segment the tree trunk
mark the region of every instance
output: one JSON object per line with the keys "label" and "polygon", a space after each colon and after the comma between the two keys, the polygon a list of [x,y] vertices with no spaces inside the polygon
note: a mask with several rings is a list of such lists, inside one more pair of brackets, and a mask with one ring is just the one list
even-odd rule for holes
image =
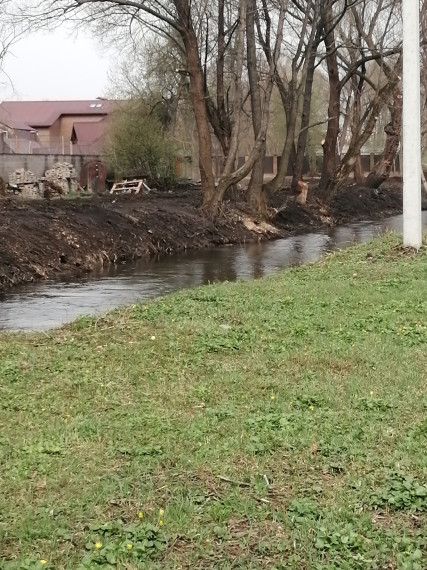
{"label": "tree trunk", "polygon": [[298,98],[297,89],[293,80],[290,82],[288,90],[284,85],[281,79],[277,75],[276,80],[278,86],[286,116],[286,137],[281,156],[280,166],[278,172],[274,178],[265,184],[265,192],[270,194],[282,189],[285,185],[291,159],[296,157],[295,145],[294,142],[297,118],[298,114]]}
{"label": "tree trunk", "polygon": [[235,47],[234,45],[235,57],[233,107],[231,130],[231,135],[228,154],[225,158],[224,170],[211,199],[203,204],[204,209],[210,216],[214,216],[218,213],[219,206],[227,189],[238,181],[232,174],[235,168],[239,140],[240,122],[240,118],[243,96],[242,75],[244,60],[245,30],[246,29],[247,9],[246,0],[240,0],[239,5],[239,22],[237,27]]}
{"label": "tree trunk", "polygon": [[338,149],[338,154],[341,160],[344,153],[344,149],[346,142],[351,120],[350,115],[351,115],[350,111],[351,101],[351,93],[347,98],[344,114],[344,120],[343,120],[341,133],[339,138]]}
{"label": "tree trunk", "polygon": [[[255,139],[259,136],[262,125],[262,108],[260,88],[260,79],[257,67],[256,40],[255,35],[255,22],[256,0],[248,0],[248,7],[246,31],[247,45],[247,63],[250,91],[252,115],[252,122]],[[251,177],[247,192],[247,197],[250,207],[256,212],[265,212],[267,207],[266,202],[266,197],[263,191],[264,179],[264,168],[265,146],[264,145],[251,173]]]}
{"label": "tree trunk", "polygon": [[189,91],[194,113],[198,135],[199,151],[199,164],[201,179],[203,201],[203,205],[207,204],[212,198],[215,192],[215,186],[213,173],[212,150],[211,134],[205,99],[204,81],[204,77],[199,54],[197,37],[190,18],[190,9],[187,0],[175,0],[175,5],[183,26],[181,34],[185,48],[187,61],[187,66],[190,78],[190,84]]}
{"label": "tree trunk", "polygon": [[251,173],[251,177],[247,192],[247,199],[250,207],[254,212],[261,213],[265,213],[267,210],[268,194],[265,190],[264,183],[264,168],[265,146],[264,146],[259,157],[254,166]]}
{"label": "tree trunk", "polygon": [[[401,55],[393,71],[388,69],[387,73],[388,77],[388,81],[377,93],[375,99],[371,102],[370,107],[364,112],[364,119],[361,120],[358,128],[353,130],[352,140],[348,150],[334,176],[330,181],[326,189],[326,197],[327,201],[331,200],[335,197],[336,193],[346,179],[353,168],[363,146],[367,141],[371,135],[376,124],[381,107],[383,107],[385,101],[389,101],[392,93],[394,94],[394,99],[398,100],[399,94],[395,94],[399,89],[400,78],[399,73],[401,69]],[[391,148],[394,149],[397,142],[394,137]],[[362,123],[364,123],[364,127],[362,129]],[[391,170],[391,163],[389,167]]]}
{"label": "tree trunk", "polygon": [[383,153],[380,159],[368,176],[364,184],[370,188],[379,188],[382,183],[389,177],[395,159],[399,148],[402,123],[402,98],[400,88],[396,88],[394,96],[393,104],[389,106],[391,118],[391,122],[385,127],[386,139]]}
{"label": "tree trunk", "polygon": [[329,82],[328,124],[327,130],[323,146],[323,163],[321,177],[319,184],[319,189],[320,193],[324,193],[330,181],[334,175],[336,167],[337,143],[339,132],[341,86],[339,76],[336,46],[334,29],[332,24],[333,20],[332,8],[330,4],[325,8],[324,25],[324,29],[329,31],[326,36],[324,41],[327,53],[326,58]]}
{"label": "tree trunk", "polygon": [[[283,28],[286,10],[286,3],[281,3],[277,26],[275,45],[268,58],[269,69],[265,84],[262,106],[263,111],[260,132],[250,153],[248,160],[239,168],[233,172],[231,158],[235,155],[234,148],[237,148],[237,137],[238,129],[234,129],[230,147],[230,154],[227,159],[223,174],[211,199],[206,205],[206,209],[211,215],[215,216],[219,209],[220,204],[227,189],[232,185],[240,181],[251,172],[265,147],[266,136],[269,120],[269,106],[274,83],[274,77],[283,37]],[[246,19],[245,5],[246,0],[241,0],[240,25],[245,25]],[[236,89],[241,90],[242,88],[239,72],[236,72]]]}
{"label": "tree trunk", "polygon": [[[362,76],[359,80],[356,75],[352,78],[354,98],[351,128],[352,134],[352,140],[356,139],[359,135],[362,122],[361,110],[362,104],[361,98],[364,79]],[[361,183],[364,179],[362,169],[360,152],[361,147],[356,153],[353,169],[354,182]],[[376,120],[373,124],[374,127]]]}
{"label": "tree trunk", "polygon": [[[348,178],[349,175],[354,168],[360,154],[361,149],[371,135],[375,126],[378,116],[379,111],[382,105],[382,96],[380,93],[371,107],[365,127],[361,132],[359,127],[359,133],[353,137],[348,149],[344,157],[334,175],[330,180],[326,188],[325,198],[328,203],[334,198],[338,190]],[[387,90],[387,87],[382,90]]]}
{"label": "tree trunk", "polygon": [[216,76],[216,83],[215,87],[216,93],[216,108],[209,92],[207,82],[206,69],[205,72],[205,97],[207,108],[208,116],[215,135],[220,143],[224,156],[227,157],[229,152],[232,126],[231,125],[230,116],[225,103],[224,67],[226,51],[224,13],[224,6],[225,0],[218,0],[218,20],[217,43]]}
{"label": "tree trunk", "polygon": [[315,40],[311,48],[307,68],[307,73],[305,85],[301,118],[301,122],[296,151],[296,155],[294,163],[294,167],[292,187],[296,188],[303,175],[304,159],[306,152],[307,143],[309,131],[312,97],[313,84],[316,65],[316,57],[318,44],[321,31],[321,25],[319,25]]}
{"label": "tree trunk", "polygon": [[[402,124],[402,106],[401,79],[403,58],[401,50],[399,57],[393,69],[382,57],[377,57],[376,61],[382,73],[384,73],[389,81],[390,87],[388,95],[392,95],[392,101],[387,104],[390,112],[390,123],[385,127],[386,139],[382,156],[379,162],[375,166],[366,179],[365,185],[371,188],[378,188],[389,176],[398,151]],[[372,53],[376,56],[380,56],[379,47],[372,35],[367,34],[360,17],[354,6],[352,9],[354,15],[356,25],[359,31],[359,35],[363,38]]]}
{"label": "tree trunk", "polygon": [[308,188],[308,184],[300,180],[299,182],[298,180],[297,186],[300,192],[295,201],[299,204],[301,205],[305,205],[307,200]]}
{"label": "tree trunk", "polygon": [[[308,69],[310,62],[310,55],[313,51],[314,39],[317,30],[321,30],[321,23],[316,29],[312,23],[314,19],[311,9],[311,2],[307,4],[302,23],[301,34],[296,50],[291,63],[291,78],[287,84],[284,82],[277,69],[275,75],[276,83],[286,115],[286,137],[281,156],[281,161],[278,173],[272,180],[265,185],[265,191],[270,193],[278,191],[285,186],[286,179],[291,161],[294,173],[296,156],[295,141],[295,137],[297,122],[300,111],[300,102],[302,93],[306,93],[306,85]],[[307,44],[305,40],[307,36],[307,31],[310,25],[312,26]],[[309,103],[305,100],[306,105]]]}

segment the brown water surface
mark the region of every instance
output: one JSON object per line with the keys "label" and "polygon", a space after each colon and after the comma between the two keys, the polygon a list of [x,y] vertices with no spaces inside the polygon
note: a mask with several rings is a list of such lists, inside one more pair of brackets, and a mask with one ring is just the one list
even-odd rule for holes
{"label": "brown water surface", "polygon": [[[279,240],[194,251],[119,266],[113,265],[75,281],[53,281],[21,286],[0,295],[0,330],[19,331],[48,330],[73,320],[78,316],[99,314],[119,306],[147,300],[181,289],[217,282],[259,278],[277,272],[286,267],[316,260],[332,250],[345,248],[352,244],[365,242],[387,231],[402,231],[402,215],[380,221],[356,223],[346,226],[327,229]],[[423,223],[427,226],[427,212],[423,212]]]}

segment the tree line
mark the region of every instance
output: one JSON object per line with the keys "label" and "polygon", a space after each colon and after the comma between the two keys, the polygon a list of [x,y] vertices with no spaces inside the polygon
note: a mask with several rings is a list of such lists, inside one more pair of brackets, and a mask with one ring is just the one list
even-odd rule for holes
{"label": "tree line", "polygon": [[[363,177],[360,165],[361,151],[379,125],[383,125],[383,150],[380,159],[362,184],[376,189],[389,175],[400,145],[402,98],[401,0],[197,0],[43,0],[36,5],[20,5],[14,16],[37,26],[57,25],[67,21],[90,27],[99,36],[126,49],[129,56],[125,69],[130,85],[137,69],[151,69],[149,75],[162,83],[161,97],[151,106],[171,131],[175,128],[177,114],[184,99],[188,101],[197,134],[198,161],[203,197],[203,209],[211,216],[217,215],[226,192],[244,178],[249,177],[246,199],[254,211],[265,212],[272,194],[283,188],[289,168],[293,171],[293,188],[301,180],[310,132],[315,128],[323,128],[322,152],[323,156],[318,193],[320,199],[331,200],[351,174],[360,182]],[[270,118],[272,101],[275,97],[279,99],[286,122],[282,143],[280,169],[271,180],[265,182],[264,165],[267,137],[272,127]],[[321,120],[312,120],[317,77],[322,77],[328,87],[324,95],[325,113]],[[237,158],[242,137],[242,125],[249,126],[250,147],[246,161],[239,167]],[[221,176],[216,180],[213,173],[213,144],[219,147],[224,158]],[[421,32],[426,25],[422,17]]]}

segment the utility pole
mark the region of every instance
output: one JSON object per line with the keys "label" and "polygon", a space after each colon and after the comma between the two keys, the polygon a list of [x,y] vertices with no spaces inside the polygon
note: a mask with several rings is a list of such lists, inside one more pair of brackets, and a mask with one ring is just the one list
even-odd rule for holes
{"label": "utility pole", "polygon": [[419,249],[422,244],[421,188],[421,119],[420,96],[420,52],[419,29],[419,0],[403,0],[402,4],[403,18],[403,238],[404,246]]}

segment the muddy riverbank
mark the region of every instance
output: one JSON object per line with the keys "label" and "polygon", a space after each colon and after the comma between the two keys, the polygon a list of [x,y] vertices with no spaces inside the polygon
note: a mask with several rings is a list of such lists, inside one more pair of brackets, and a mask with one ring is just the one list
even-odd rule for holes
{"label": "muddy riverbank", "polygon": [[180,188],[170,192],[155,192],[138,196],[126,195],[112,196],[108,195],[91,199],[40,201],[26,201],[8,198],[0,201],[0,290],[4,290],[16,284],[71,275],[77,276],[109,263],[119,263],[160,254],[177,252],[185,250],[283,237],[317,227],[330,226],[365,219],[375,219],[400,213],[402,205],[401,181],[391,181],[379,191],[353,187],[345,188],[328,208],[322,205],[312,191],[306,206],[299,206],[289,199],[285,208],[286,194],[276,195],[274,202],[277,212],[269,224],[253,218],[243,201],[225,203],[222,217],[214,223],[200,213],[201,195],[199,188]]}

